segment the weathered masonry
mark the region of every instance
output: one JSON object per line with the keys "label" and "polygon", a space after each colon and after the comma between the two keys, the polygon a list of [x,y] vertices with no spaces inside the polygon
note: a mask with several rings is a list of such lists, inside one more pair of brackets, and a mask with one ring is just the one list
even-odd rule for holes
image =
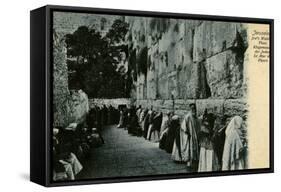
{"label": "weathered masonry", "polygon": [[126,17],[126,21],[131,25],[127,37],[129,51],[128,60],[128,64],[131,69],[131,74],[134,78],[135,90],[132,91],[132,97],[136,99],[136,104],[148,107],[153,106],[155,109],[165,111],[173,109],[179,114],[184,114],[188,108],[188,104],[195,102],[200,116],[206,108],[220,116],[246,115],[247,82],[246,70],[244,69],[245,61],[245,52],[247,48],[247,26],[240,23],[233,23],[221,22],[155,18],[133,17]]}
{"label": "weathered masonry", "polygon": [[82,122],[85,118],[89,110],[88,97],[82,90],[69,90],[68,85],[68,71],[66,61],[67,57],[66,56],[66,51],[65,44],[62,37],[58,34],[54,32],[53,53],[53,103],[54,119],[54,123],[53,121],[54,126],[59,126],[64,127],[73,122],[78,122],[76,123]]}
{"label": "weathered masonry", "polygon": [[94,27],[101,32],[102,36],[106,33],[112,24],[115,19],[119,19],[122,17],[116,16],[107,16],[105,17],[101,15],[84,14],[74,13],[68,14],[61,12],[55,12],[54,14],[54,18],[53,51],[53,100],[54,122],[54,126],[60,126],[65,127],[70,123],[75,122],[79,123],[84,121],[89,110],[90,105],[88,97],[86,93],[82,90],[70,90],[69,87],[68,77],[67,56],[65,40],[64,36],[69,33],[73,33],[80,26],[85,26]]}
{"label": "weathered masonry", "polygon": [[220,117],[230,117],[234,115],[247,116],[247,72],[246,68],[248,40],[246,24],[236,23],[160,18],[138,17],[103,16],[88,14],[64,14],[58,12],[54,20],[54,104],[55,126],[66,126],[69,122],[82,120],[88,111],[89,104],[87,95],[82,91],[70,91],[68,87],[68,71],[66,62],[67,58],[63,35],[74,32],[80,26],[84,25],[96,28],[104,34],[108,30],[115,19],[122,19],[129,23],[129,31],[126,37],[128,48],[126,67],[133,80],[134,87],[131,93],[131,98],[135,104],[150,108],[152,106],[157,110],[165,112],[174,109],[177,114],[181,115],[185,114],[190,103],[195,103],[200,116],[206,108]]}

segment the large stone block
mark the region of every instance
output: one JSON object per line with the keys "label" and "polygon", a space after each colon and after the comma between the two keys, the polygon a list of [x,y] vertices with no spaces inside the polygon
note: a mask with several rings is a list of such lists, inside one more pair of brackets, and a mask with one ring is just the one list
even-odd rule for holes
{"label": "large stone block", "polygon": [[68,71],[66,61],[66,50],[65,43],[63,39],[63,35],[60,33],[54,33],[53,35],[54,39],[53,48],[53,53],[54,57],[53,64],[53,76],[54,80],[53,87],[53,100],[54,126],[65,126],[68,124],[69,120],[68,114],[69,110],[69,106],[70,94],[68,88]]}
{"label": "large stone block", "polygon": [[148,108],[148,102],[145,100],[137,100],[137,103],[136,101],[137,106],[141,105],[143,109],[144,108]]}
{"label": "large stone block", "polygon": [[[96,106],[103,107],[103,105],[110,106],[110,105],[114,107],[114,108],[118,108],[120,104],[121,105],[125,105],[130,106],[132,103],[133,105],[132,99],[127,98],[123,98],[107,99],[96,98],[94,99],[89,99],[89,104],[90,108],[92,108]],[[138,104],[144,100],[137,100],[135,104],[138,105],[140,105]]]}
{"label": "large stone block", "polygon": [[[166,76],[166,75],[168,71],[168,52],[166,51],[161,51],[163,52],[159,52],[158,57],[158,65],[156,69],[158,70],[156,72],[159,77]],[[159,47],[160,49],[160,44]]]}
{"label": "large stone block", "polygon": [[244,99],[226,99],[224,105],[224,115],[230,117],[234,117],[232,116],[238,115],[244,118],[247,117],[248,109],[249,107],[246,100]]}
{"label": "large stone block", "polygon": [[184,65],[189,65],[193,63],[193,52],[194,46],[193,44],[194,40],[194,36],[195,30],[192,28],[186,28],[185,34],[183,38],[182,43],[184,44],[184,48],[183,61]]}
{"label": "large stone block", "polygon": [[205,21],[199,20],[185,20],[186,25],[185,23],[185,25],[186,31],[191,30],[193,30],[204,22]]}
{"label": "large stone block", "polygon": [[212,98],[239,98],[244,95],[243,82],[243,60],[239,60],[237,53],[231,50],[228,50],[211,57],[206,60],[206,65],[207,79],[208,85],[210,88]]}
{"label": "large stone block", "polygon": [[174,101],[172,100],[164,100],[164,104],[163,104],[165,108],[170,109],[172,109],[174,105]]}
{"label": "large stone block", "polygon": [[130,44],[129,48],[130,47],[133,49],[139,50],[147,46],[148,38],[146,34],[147,28],[147,22],[145,18],[141,17],[133,17],[135,18],[131,18],[127,19],[129,24],[129,31],[126,37],[127,37],[127,40]]}
{"label": "large stone block", "polygon": [[[180,72],[179,77],[180,81],[179,82],[180,88],[184,90],[185,91],[181,93],[183,98],[188,99],[201,99],[208,98],[210,95],[209,84],[208,86],[206,75],[206,71],[204,62],[200,62],[198,63],[194,63],[191,65],[187,65],[183,68],[182,75]],[[183,79],[185,78],[186,80]]]}
{"label": "large stone block", "polygon": [[54,121],[53,126],[59,126],[64,127],[73,122],[79,123],[83,121],[89,109],[88,98],[86,94],[82,90],[76,91],[69,91],[68,84],[68,70],[67,66],[66,59],[67,54],[63,37],[62,33],[54,33],[54,40],[53,49],[54,53],[53,72],[54,81],[53,86],[53,99]]}
{"label": "large stone block", "polygon": [[139,91],[139,94],[141,94],[136,96],[140,99],[146,99],[147,97],[147,81],[146,81],[147,79],[146,74],[139,74],[137,79],[138,83],[138,85],[142,88],[139,88],[140,93]]}
{"label": "large stone block", "polygon": [[139,84],[135,87],[136,93],[136,99],[143,99],[143,84]]}
{"label": "large stone block", "polygon": [[79,123],[83,122],[86,118],[87,113],[88,115],[89,110],[89,106],[88,97],[86,93],[81,90],[76,91],[75,89],[75,91],[71,91],[71,99],[69,102],[70,105],[69,106],[70,111],[69,116],[70,116],[69,118],[70,122],[74,122]]}
{"label": "large stone block", "polygon": [[178,110],[185,110],[186,112],[190,110],[190,109],[189,105],[191,104],[195,104],[195,100],[191,99],[186,99],[188,100],[182,99],[176,99],[175,102],[175,109]]}
{"label": "large stone block", "polygon": [[194,43],[193,58],[196,63],[214,55],[232,47],[242,46],[236,41],[241,41],[245,44],[246,39],[243,39],[245,36],[239,34],[244,34],[245,28],[241,23],[222,22],[204,21],[202,24],[195,28],[194,39]]}
{"label": "large stone block", "polygon": [[164,100],[160,99],[158,100],[154,100],[153,102],[153,106],[157,107],[158,108],[162,108],[164,103]]}
{"label": "large stone block", "polygon": [[187,113],[189,111],[182,109],[176,109],[174,112],[176,116],[177,114],[180,118],[181,121]]}
{"label": "large stone block", "polygon": [[166,77],[167,76],[162,76],[164,77],[160,77],[158,81],[158,97],[162,99],[168,99],[169,97],[168,81]]}
{"label": "large stone block", "polygon": [[155,73],[153,71],[149,70],[147,74],[147,99],[156,99],[157,91],[157,86],[155,77]]}
{"label": "large stone block", "polygon": [[221,116],[224,112],[224,104],[225,100],[223,99],[197,99],[196,102],[197,116],[202,116],[204,113],[205,109],[207,109],[208,113],[212,113],[217,116]]}
{"label": "large stone block", "polygon": [[158,18],[147,18],[147,35],[149,36],[148,45],[148,46],[152,45],[151,46],[158,42],[162,37],[163,33],[165,33],[169,27],[170,23],[170,19]]}
{"label": "large stone block", "polygon": [[179,97],[178,87],[178,83],[177,72],[175,71],[169,74],[168,75],[167,82],[168,80],[168,95],[169,99],[178,99]]}
{"label": "large stone block", "polygon": [[197,98],[197,93],[199,90],[199,77],[198,79],[199,68],[197,63],[193,63],[189,65],[186,65],[183,69],[183,76],[185,76],[186,80],[187,81],[180,81],[180,84],[185,84],[182,86],[186,86],[186,91],[183,96],[184,96],[185,99],[193,99]]}
{"label": "large stone block", "polygon": [[66,61],[67,59],[67,54],[66,45],[63,38],[63,34],[54,32],[53,38],[54,36],[53,51],[53,71],[54,85],[53,83],[54,89],[54,94],[59,94],[57,95],[65,94],[69,94],[68,85],[68,70]]}

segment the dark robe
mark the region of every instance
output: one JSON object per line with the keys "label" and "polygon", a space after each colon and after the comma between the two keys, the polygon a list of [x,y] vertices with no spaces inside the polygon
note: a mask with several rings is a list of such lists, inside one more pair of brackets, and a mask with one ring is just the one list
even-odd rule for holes
{"label": "dark robe", "polygon": [[[162,122],[162,113],[160,113],[156,115],[153,115],[152,123],[150,124],[152,124],[150,132],[147,134],[149,134],[148,137],[149,140],[152,140],[156,142],[159,141],[160,133],[161,126]],[[153,134],[153,139],[152,137]]]}
{"label": "dark robe", "polygon": [[118,124],[119,123],[120,113],[118,109],[114,108],[113,109],[113,122],[114,124]]}
{"label": "dark robe", "polygon": [[89,129],[90,130],[95,127],[95,121],[97,120],[96,117],[97,119],[96,114],[96,108],[92,108],[89,112],[86,119],[87,123],[87,125]]}
{"label": "dark robe", "polygon": [[86,118],[87,125],[89,128],[93,127],[94,123],[92,117],[92,110],[94,109],[91,109],[87,115]]}
{"label": "dark robe", "polygon": [[128,132],[130,134],[135,134],[137,129],[138,122],[138,118],[137,117],[135,108],[133,108],[135,107],[131,108],[129,114],[130,114],[129,117]]}
{"label": "dark robe", "polygon": [[225,131],[223,131],[219,132],[215,131],[213,140],[214,144],[214,150],[217,155],[220,167],[222,164],[222,158],[224,149],[225,137]]}
{"label": "dark robe", "polygon": [[165,125],[164,131],[162,132],[164,132],[161,138],[160,137],[159,147],[160,149],[164,149],[165,151],[167,144],[168,132],[171,126],[171,121],[170,119],[166,119],[168,120],[166,121],[164,127]]}
{"label": "dark robe", "polygon": [[158,114],[154,119],[153,124],[153,130],[156,130],[160,132],[162,122],[163,116],[162,112],[159,116]]}
{"label": "dark robe", "polygon": [[[170,127],[167,133],[167,137],[166,142],[165,149],[168,153],[172,153],[173,149],[173,145],[176,138],[177,138],[178,141],[179,139],[179,130],[180,124],[178,119],[174,120],[175,119],[172,119],[170,125]],[[178,144],[177,141],[176,143]]]}
{"label": "dark robe", "polygon": [[109,125],[111,124],[111,113],[112,109],[111,111],[111,106],[108,107],[107,115],[106,124]]}
{"label": "dark robe", "polygon": [[95,120],[96,124],[96,127],[99,132],[102,130],[102,123],[101,112],[100,108],[96,108],[96,113],[95,111],[96,115],[96,122]]}
{"label": "dark robe", "polygon": [[107,118],[108,113],[107,115],[108,111],[108,110],[106,106],[104,106],[101,111],[101,115],[102,125],[103,126],[107,125],[107,120],[108,116]]}
{"label": "dark robe", "polygon": [[148,112],[145,117],[144,120],[144,126],[143,137],[146,138],[147,138],[147,134],[148,132],[149,126],[152,122],[153,116],[153,111],[148,111]]}
{"label": "dark robe", "polygon": [[126,130],[129,122],[128,111],[126,107],[123,112],[124,117],[123,122],[124,127]]}

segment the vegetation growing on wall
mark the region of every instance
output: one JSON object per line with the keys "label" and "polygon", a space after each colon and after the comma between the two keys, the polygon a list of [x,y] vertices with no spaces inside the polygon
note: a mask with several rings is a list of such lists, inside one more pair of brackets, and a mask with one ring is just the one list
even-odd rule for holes
{"label": "vegetation growing on wall", "polygon": [[120,19],[116,19],[104,37],[102,37],[101,33],[94,28],[90,28],[86,26],[80,26],[74,33],[65,35],[65,41],[67,45],[67,49],[69,76],[69,85],[70,89],[81,89],[85,91],[90,98],[102,98],[100,97],[108,98],[129,97],[128,84],[124,67],[125,66],[120,66],[120,62],[122,62],[127,54],[127,44],[124,43],[126,34],[128,30],[128,24]]}

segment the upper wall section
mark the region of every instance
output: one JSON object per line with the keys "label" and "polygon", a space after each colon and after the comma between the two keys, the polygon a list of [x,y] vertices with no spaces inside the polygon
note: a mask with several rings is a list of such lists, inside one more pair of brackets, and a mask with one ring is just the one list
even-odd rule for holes
{"label": "upper wall section", "polygon": [[53,26],[56,32],[59,33],[67,34],[68,33],[72,33],[76,30],[81,26],[86,26],[92,28],[94,28],[99,31],[103,35],[106,33],[113,23],[115,19],[122,19],[125,17],[119,16],[104,15],[96,14],[77,13],[67,12],[54,12],[53,22]]}
{"label": "upper wall section", "polygon": [[125,20],[130,24],[130,28],[127,38],[129,46],[129,66],[135,68],[135,72],[138,77],[135,82],[137,99],[184,99],[227,98],[235,99],[245,96],[247,88],[244,81],[244,53],[247,48],[247,37],[246,26],[240,23],[234,23],[190,20],[157,18],[133,17],[126,17]]}

